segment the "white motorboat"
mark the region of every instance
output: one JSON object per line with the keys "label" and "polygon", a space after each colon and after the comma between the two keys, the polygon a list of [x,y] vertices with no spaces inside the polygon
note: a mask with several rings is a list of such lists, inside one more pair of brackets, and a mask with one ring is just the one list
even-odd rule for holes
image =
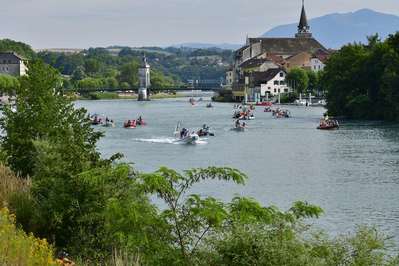
{"label": "white motorboat", "polygon": [[199,139],[199,135],[198,134],[194,132],[190,132],[189,130],[184,128],[180,129],[181,126],[179,121],[176,127],[174,134],[175,138],[176,138],[175,142],[179,143],[190,144],[196,144]]}

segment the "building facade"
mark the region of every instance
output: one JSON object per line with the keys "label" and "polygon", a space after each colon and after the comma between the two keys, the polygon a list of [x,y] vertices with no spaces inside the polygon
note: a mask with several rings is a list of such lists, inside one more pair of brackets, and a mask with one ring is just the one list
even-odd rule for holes
{"label": "building facade", "polygon": [[2,52],[4,53],[0,53],[0,74],[5,74],[15,76],[17,77],[26,75],[28,69],[27,66],[27,60],[21,56],[13,52]]}
{"label": "building facade", "polygon": [[[233,81],[232,89],[232,93],[234,101],[243,101],[244,99],[257,98],[247,94],[251,91],[259,91],[253,88],[249,88],[250,84],[245,84],[246,77],[252,75],[262,81],[269,77],[269,70],[274,69],[274,72],[282,70],[287,71],[295,67],[299,67],[310,70],[312,67],[312,61],[313,55],[321,51],[325,54],[328,54],[328,50],[313,37],[307,19],[304,3],[303,2],[297,34],[293,37],[287,38],[270,38],[266,37],[256,38],[247,38],[246,44],[235,52],[235,61],[233,71],[236,75]],[[291,91],[287,86],[284,81],[276,77],[270,85],[270,80],[265,83],[260,83],[255,80],[251,84],[264,84],[260,88],[260,92],[262,98],[267,91],[271,95],[275,95],[279,93],[286,93]],[[273,83],[278,81],[278,85]],[[252,74],[256,71],[256,75]],[[285,73],[283,75],[285,80]]]}

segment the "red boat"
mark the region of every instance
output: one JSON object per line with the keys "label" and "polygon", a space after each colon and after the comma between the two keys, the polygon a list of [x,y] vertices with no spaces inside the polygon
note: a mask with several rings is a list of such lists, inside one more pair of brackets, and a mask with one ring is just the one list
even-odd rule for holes
{"label": "red boat", "polygon": [[259,106],[272,106],[272,102],[267,101],[265,102],[257,102],[256,105]]}
{"label": "red boat", "polygon": [[321,119],[320,122],[319,127],[318,125],[317,129],[322,130],[330,130],[337,129],[339,128],[339,124],[337,120],[325,119]]}
{"label": "red boat", "polygon": [[128,121],[124,123],[124,128],[129,128],[133,129],[131,128],[136,128],[137,124],[136,125],[136,120],[128,120]]}
{"label": "red boat", "polygon": [[317,127],[317,129],[322,130],[330,130],[337,129],[340,127],[337,125],[327,125],[321,126],[321,125]]}

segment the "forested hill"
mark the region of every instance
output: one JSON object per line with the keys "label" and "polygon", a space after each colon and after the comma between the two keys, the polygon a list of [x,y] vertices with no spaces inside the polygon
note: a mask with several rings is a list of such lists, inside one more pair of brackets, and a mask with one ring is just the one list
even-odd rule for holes
{"label": "forested hill", "polygon": [[179,84],[185,83],[189,80],[219,80],[223,79],[227,69],[232,63],[233,51],[216,48],[199,49],[189,48],[177,48],[171,47],[167,48],[151,47],[134,48],[115,46],[104,48],[91,48],[73,53],[64,53],[52,50],[35,53],[29,45],[22,43],[9,40],[0,40],[0,51],[15,51],[28,58],[38,57],[57,69],[65,78],[64,84],[66,88],[83,88],[87,89],[98,88],[107,88],[114,89],[118,88],[127,89],[135,89],[138,85],[138,78],[137,73],[141,58],[145,54],[152,67],[152,85],[158,89],[166,88]]}

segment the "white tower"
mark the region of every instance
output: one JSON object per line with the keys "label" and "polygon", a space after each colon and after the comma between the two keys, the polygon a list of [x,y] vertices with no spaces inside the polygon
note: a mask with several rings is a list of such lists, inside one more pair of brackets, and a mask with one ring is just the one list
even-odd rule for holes
{"label": "white tower", "polygon": [[147,91],[151,84],[150,79],[150,66],[147,61],[147,57],[143,56],[142,63],[139,69],[139,81],[138,100],[140,101],[144,101],[148,100],[148,95]]}

